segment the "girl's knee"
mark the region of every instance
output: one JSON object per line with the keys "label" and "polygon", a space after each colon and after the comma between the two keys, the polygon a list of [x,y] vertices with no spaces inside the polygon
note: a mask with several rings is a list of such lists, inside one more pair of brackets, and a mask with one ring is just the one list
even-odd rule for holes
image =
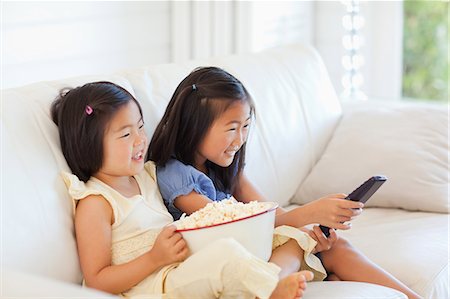
{"label": "girl's knee", "polygon": [[347,250],[349,249],[353,249],[353,247],[349,241],[344,238],[339,238],[335,243],[333,246],[334,248],[339,249],[343,249]]}
{"label": "girl's knee", "polygon": [[343,238],[339,238],[330,250],[325,255],[330,259],[342,259],[342,257],[349,258],[360,256],[361,256],[361,253],[347,240]]}
{"label": "girl's knee", "polygon": [[354,251],[354,248],[349,241],[343,238],[339,238],[328,251],[326,251],[322,252],[322,256],[327,260],[330,259],[334,260],[333,259],[341,257],[342,255],[346,255],[351,252]]}

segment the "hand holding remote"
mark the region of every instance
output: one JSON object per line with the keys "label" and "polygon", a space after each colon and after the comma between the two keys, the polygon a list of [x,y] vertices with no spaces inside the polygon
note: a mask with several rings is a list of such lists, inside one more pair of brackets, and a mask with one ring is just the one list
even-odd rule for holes
{"label": "hand holding remote", "polygon": [[[385,176],[374,176],[370,178],[356,189],[352,193],[346,197],[346,199],[360,202],[365,203],[379,188],[387,179]],[[329,232],[329,227],[321,225],[319,227],[326,237],[328,237],[330,233]]]}

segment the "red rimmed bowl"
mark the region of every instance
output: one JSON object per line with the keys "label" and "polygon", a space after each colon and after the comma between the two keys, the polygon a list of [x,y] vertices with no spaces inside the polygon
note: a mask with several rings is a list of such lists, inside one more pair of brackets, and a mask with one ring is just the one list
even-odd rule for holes
{"label": "red rimmed bowl", "polygon": [[[205,247],[212,242],[224,238],[233,238],[246,248],[252,254],[268,262],[271,255],[272,249],[273,233],[275,221],[275,214],[278,204],[274,202],[269,202],[268,208],[261,212],[239,219],[203,227],[177,230],[177,232],[180,232],[190,248],[191,253],[195,253]],[[177,220],[173,223],[177,226]]]}

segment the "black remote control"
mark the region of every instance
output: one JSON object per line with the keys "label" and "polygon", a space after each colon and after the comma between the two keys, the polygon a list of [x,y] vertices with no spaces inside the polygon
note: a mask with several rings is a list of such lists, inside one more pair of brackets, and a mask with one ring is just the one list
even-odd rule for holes
{"label": "black remote control", "polygon": [[[358,201],[364,203],[372,196],[387,179],[385,176],[380,175],[378,176],[374,176],[370,178],[361,185],[350,194],[345,198],[353,201]],[[329,227],[321,225],[319,227],[326,237],[328,237],[330,233],[329,232]]]}

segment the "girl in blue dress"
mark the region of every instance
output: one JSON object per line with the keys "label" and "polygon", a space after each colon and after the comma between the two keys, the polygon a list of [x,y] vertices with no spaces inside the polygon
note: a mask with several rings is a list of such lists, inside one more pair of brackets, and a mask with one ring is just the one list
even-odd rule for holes
{"label": "girl in blue dress", "polygon": [[[165,203],[175,220],[183,213],[190,214],[212,201],[218,201],[232,197],[245,203],[253,200],[266,201],[264,197],[254,186],[245,174],[246,141],[255,110],[252,98],[239,80],[224,70],[216,67],[195,68],[177,87],[151,140],[149,148],[149,159],[155,162],[157,170],[158,185]],[[324,279],[328,271],[328,279],[369,282],[394,288],[406,294],[411,298],[420,298],[412,290],[369,260],[342,238],[338,238],[334,229],[350,229],[348,222],[361,213],[362,203],[345,200],[345,194],[335,194],[316,200],[308,204],[286,212],[280,207],[277,212],[272,255],[270,261],[281,267],[280,278],[302,269],[308,269],[314,272],[316,281]],[[318,226],[314,226],[311,231],[300,227],[313,223],[318,223],[332,228],[327,239]],[[320,253],[321,261],[314,255]]]}

